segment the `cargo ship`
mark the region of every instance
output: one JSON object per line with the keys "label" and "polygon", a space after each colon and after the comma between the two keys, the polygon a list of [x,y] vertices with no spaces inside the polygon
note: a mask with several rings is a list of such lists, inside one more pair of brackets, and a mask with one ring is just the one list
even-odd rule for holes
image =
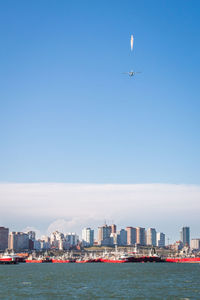
{"label": "cargo ship", "polygon": [[165,259],[166,262],[173,263],[200,263],[200,257],[169,257]]}
{"label": "cargo ship", "polygon": [[128,262],[141,263],[146,263],[151,262],[149,263],[161,262],[165,262],[165,259],[160,257],[161,256],[131,256],[127,257]]}

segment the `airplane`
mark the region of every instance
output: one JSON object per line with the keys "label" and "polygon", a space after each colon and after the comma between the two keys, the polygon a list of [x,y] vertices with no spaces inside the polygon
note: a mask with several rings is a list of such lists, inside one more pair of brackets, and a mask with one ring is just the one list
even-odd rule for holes
{"label": "airplane", "polygon": [[136,74],[140,73],[142,72],[137,72],[132,71],[128,72],[121,73],[123,74],[127,74],[131,77],[135,75]]}

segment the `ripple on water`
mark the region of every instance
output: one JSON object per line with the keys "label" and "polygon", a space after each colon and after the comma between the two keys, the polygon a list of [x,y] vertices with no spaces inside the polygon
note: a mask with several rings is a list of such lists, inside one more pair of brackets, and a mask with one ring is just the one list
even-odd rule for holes
{"label": "ripple on water", "polygon": [[14,300],[23,299],[36,299],[40,300],[45,299],[119,299],[180,299],[184,300],[189,299],[200,299],[199,272],[199,266],[191,264],[96,264],[38,264],[34,265],[28,264],[21,264],[10,266],[0,266],[0,299],[10,299]]}

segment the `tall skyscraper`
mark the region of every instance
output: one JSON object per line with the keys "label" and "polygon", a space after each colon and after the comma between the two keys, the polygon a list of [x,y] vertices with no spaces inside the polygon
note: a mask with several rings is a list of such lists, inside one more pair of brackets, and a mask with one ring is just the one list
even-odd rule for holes
{"label": "tall skyscraper", "polygon": [[107,226],[106,224],[100,227],[98,227],[98,244],[101,245],[110,245],[112,240],[110,237],[111,231],[111,226]]}
{"label": "tall skyscraper", "polygon": [[145,228],[137,227],[136,230],[136,243],[141,245],[145,245],[146,243]]}
{"label": "tall skyscraper", "polygon": [[180,232],[180,239],[185,247],[185,245],[191,246],[190,245],[190,228],[188,227],[182,227],[181,231]]}
{"label": "tall skyscraper", "polygon": [[160,247],[165,247],[165,234],[163,233],[157,233],[157,246]]}
{"label": "tall skyscraper", "polygon": [[134,245],[136,242],[136,228],[132,227],[126,227],[127,237],[127,245]]}
{"label": "tall skyscraper", "polygon": [[156,230],[153,228],[148,228],[146,234],[146,244],[149,245],[156,246]]}
{"label": "tall skyscraper", "polygon": [[17,251],[26,250],[30,249],[29,248],[29,238],[28,234],[21,232],[11,232],[9,235],[9,249]]}
{"label": "tall skyscraper", "polygon": [[82,231],[82,237],[83,245],[86,246],[92,246],[94,242],[94,230],[93,230],[90,228],[84,228]]}
{"label": "tall skyscraper", "polygon": [[0,227],[0,250],[4,250],[8,248],[8,241],[9,229],[4,227]]}

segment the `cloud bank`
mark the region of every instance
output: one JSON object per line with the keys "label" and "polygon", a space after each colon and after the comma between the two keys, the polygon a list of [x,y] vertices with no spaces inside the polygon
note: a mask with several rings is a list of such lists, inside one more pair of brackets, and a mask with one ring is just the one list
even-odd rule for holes
{"label": "cloud bank", "polygon": [[133,226],[156,227],[158,231],[162,231],[175,238],[178,237],[180,227],[184,225],[188,225],[192,227],[194,236],[198,234],[200,205],[200,186],[192,185],[156,184],[78,184],[56,183],[0,183],[0,219],[7,224],[0,224],[10,226],[16,230],[20,230],[20,228],[15,228],[15,223],[23,227],[33,226],[39,229],[45,225],[48,232],[57,229],[61,229],[65,232],[73,231],[80,232],[81,227],[88,226],[94,227],[100,225],[106,220],[109,222],[115,221],[120,227],[129,226]]}

